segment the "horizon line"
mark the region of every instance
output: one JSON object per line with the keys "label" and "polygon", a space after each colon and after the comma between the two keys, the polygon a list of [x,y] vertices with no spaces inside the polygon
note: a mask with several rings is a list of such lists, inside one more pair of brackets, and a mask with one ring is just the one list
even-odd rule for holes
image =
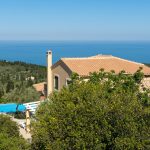
{"label": "horizon line", "polygon": [[150,42],[150,40],[138,40],[140,39],[136,40],[137,39],[129,40],[116,40],[118,39],[114,40],[91,40],[93,39],[85,40],[79,40],[81,39],[77,40],[79,39],[74,40],[70,39],[72,40],[68,39],[62,40],[50,40],[46,39],[48,40],[44,39],[46,40],[42,39],[41,40],[39,39],[31,39],[33,40],[29,39],[0,39],[0,41],[5,41],[3,42],[8,41],[12,42],[10,41],[15,42],[30,42],[34,41],[49,42]]}

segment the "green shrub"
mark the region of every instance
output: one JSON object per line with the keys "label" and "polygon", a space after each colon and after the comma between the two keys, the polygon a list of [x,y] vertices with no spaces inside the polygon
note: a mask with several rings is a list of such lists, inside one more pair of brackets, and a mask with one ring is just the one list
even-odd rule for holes
{"label": "green shrub", "polygon": [[20,136],[19,129],[16,123],[11,120],[10,117],[9,117],[5,115],[0,115],[0,150],[28,150],[30,149],[30,145],[28,144],[26,140],[25,140]]}
{"label": "green shrub", "polygon": [[43,103],[39,108],[36,114],[36,118],[37,120],[34,124],[33,129],[33,133],[32,148],[36,150],[54,149],[57,150],[87,150],[114,149],[118,150],[129,149],[148,149],[150,142],[148,142],[150,134],[150,120],[148,111],[145,111],[150,108],[142,102],[142,95],[139,89],[138,83],[140,82],[138,75],[143,76],[138,72],[134,75],[125,75],[123,72],[116,76],[113,72],[111,73],[106,73],[101,71],[98,73],[94,73],[90,75],[88,82],[84,82],[84,80],[80,78],[73,79],[73,82],[67,88],[63,88],[60,92],[54,92],[50,97],[50,101]]}

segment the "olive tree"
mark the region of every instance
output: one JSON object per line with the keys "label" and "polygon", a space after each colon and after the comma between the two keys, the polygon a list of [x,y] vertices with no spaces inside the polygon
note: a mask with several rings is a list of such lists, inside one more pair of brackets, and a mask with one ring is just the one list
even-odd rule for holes
{"label": "olive tree", "polygon": [[118,150],[127,149],[150,149],[149,141],[150,131],[149,129],[150,123],[149,115],[147,110],[149,110],[149,105],[145,104],[149,99],[148,93],[139,90],[139,84],[142,79],[143,75],[139,70],[133,75],[125,75],[123,71],[116,75],[113,70],[111,73],[107,73],[102,70],[97,73],[91,73],[87,82],[84,81],[84,79],[74,74],[72,79],[72,83],[68,87],[64,87],[60,92],[55,92],[50,95],[50,100],[42,104],[39,108],[36,114],[36,122],[34,122],[33,131],[33,135],[32,148],[36,150],[37,149],[43,150],[47,149],[64,150],[86,150],[114,149]]}

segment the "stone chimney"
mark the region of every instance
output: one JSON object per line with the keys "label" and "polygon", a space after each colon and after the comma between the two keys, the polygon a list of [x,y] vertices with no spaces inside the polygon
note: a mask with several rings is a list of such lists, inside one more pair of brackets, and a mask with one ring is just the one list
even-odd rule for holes
{"label": "stone chimney", "polygon": [[47,53],[47,98],[51,92],[52,94],[52,68],[51,70],[52,64],[52,52],[50,49]]}

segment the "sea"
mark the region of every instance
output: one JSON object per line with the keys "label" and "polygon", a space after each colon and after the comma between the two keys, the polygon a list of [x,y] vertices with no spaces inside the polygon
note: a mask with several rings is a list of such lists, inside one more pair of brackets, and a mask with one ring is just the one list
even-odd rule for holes
{"label": "sea", "polygon": [[42,65],[46,66],[46,53],[48,50],[52,50],[53,54],[53,63],[54,63],[63,57],[84,57],[93,56],[99,54],[107,55],[111,55],[119,57],[137,62],[146,63],[150,63],[150,42],[136,41],[129,42],[111,41],[0,41],[0,60],[13,61],[21,61],[34,64]]}

